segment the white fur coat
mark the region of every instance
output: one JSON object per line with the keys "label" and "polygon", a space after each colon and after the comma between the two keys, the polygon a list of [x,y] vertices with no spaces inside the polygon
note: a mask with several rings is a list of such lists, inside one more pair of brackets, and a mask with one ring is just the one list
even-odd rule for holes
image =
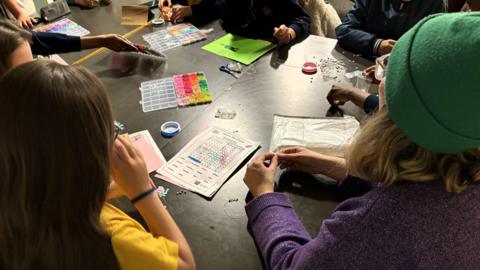
{"label": "white fur coat", "polygon": [[336,38],[335,28],[342,23],[335,9],[329,4],[328,4],[323,0],[299,0],[300,3],[310,17],[312,21],[310,30],[311,34],[322,36],[330,38]]}

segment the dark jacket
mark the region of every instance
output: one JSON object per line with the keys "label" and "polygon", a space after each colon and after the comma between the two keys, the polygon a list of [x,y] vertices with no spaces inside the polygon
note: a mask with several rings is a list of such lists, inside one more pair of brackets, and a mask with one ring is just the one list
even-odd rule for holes
{"label": "dark jacket", "polygon": [[377,50],[381,41],[385,39],[392,39],[397,40],[420,20],[429,15],[445,11],[445,5],[443,0],[413,0],[410,2],[403,2],[400,0],[357,0],[355,5],[347,14],[343,22],[336,29],[337,38],[340,46],[345,49],[354,53],[358,53],[368,58],[377,56]]}
{"label": "dark jacket", "polygon": [[32,41],[31,46],[32,54],[39,55],[48,55],[60,53],[64,53],[76,51],[81,51],[81,46],[80,37],[76,36],[71,36],[63,34],[55,33],[50,33],[38,32],[32,31]]}
{"label": "dark jacket", "polygon": [[310,18],[301,7],[296,0],[203,0],[199,5],[192,5],[193,15],[212,20],[215,19],[221,19],[223,28],[228,32],[248,37],[257,38],[271,38],[275,28],[283,24],[294,29],[297,38],[309,33],[310,23]]}

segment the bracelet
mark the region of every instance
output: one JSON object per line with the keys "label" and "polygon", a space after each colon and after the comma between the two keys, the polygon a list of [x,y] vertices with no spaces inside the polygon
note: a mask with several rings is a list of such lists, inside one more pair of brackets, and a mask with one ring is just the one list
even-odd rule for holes
{"label": "bracelet", "polygon": [[153,187],[152,188],[137,196],[131,200],[129,201],[133,204],[134,204],[146,197],[157,190],[155,189],[157,188]]}

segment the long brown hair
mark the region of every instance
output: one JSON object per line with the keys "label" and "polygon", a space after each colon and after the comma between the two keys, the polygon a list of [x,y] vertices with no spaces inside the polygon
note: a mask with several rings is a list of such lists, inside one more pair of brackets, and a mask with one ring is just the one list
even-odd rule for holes
{"label": "long brown hair", "polygon": [[8,72],[0,81],[0,188],[0,269],[117,269],[118,265],[112,249],[110,238],[105,232],[100,224],[99,217],[105,198],[109,181],[109,163],[114,133],[112,112],[108,97],[103,85],[93,74],[81,67],[63,66],[50,61],[43,60],[24,64]]}
{"label": "long brown hair", "polygon": [[4,19],[0,19],[0,76],[2,75],[9,69],[8,64],[8,57],[24,42],[31,42],[32,37],[31,33],[16,25],[11,21]]}
{"label": "long brown hair", "polygon": [[473,149],[456,155],[440,154],[432,152],[416,144],[403,134],[390,117],[386,108],[383,108],[365,124],[347,152],[347,165],[349,173],[366,180],[381,182],[385,186],[389,186],[401,181],[421,182],[442,181],[447,191],[452,192],[463,192],[471,183],[480,182],[480,148]]}

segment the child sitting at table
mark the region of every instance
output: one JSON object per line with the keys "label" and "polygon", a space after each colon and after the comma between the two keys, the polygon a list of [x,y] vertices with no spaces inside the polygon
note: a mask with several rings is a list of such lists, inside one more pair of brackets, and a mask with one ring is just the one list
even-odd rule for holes
{"label": "child sitting at table", "polygon": [[[107,92],[101,82],[91,73],[83,67],[61,65],[49,60],[40,60],[23,64],[10,71],[0,79],[0,130],[0,230],[0,269],[195,269],[195,264],[188,243],[160,200],[153,185],[140,152],[126,139],[119,137],[114,127],[113,114]],[[105,201],[125,194],[149,227],[150,233],[125,213]]]}
{"label": "child sitting at table", "polygon": [[[17,1],[19,0],[0,0],[0,19],[11,19],[15,20],[16,24],[26,29],[32,28],[36,22],[36,19],[28,15],[24,7],[25,3],[24,2],[22,7]],[[111,0],[71,0],[67,0],[69,5],[76,5],[87,8],[92,8],[98,5],[100,1],[105,5],[111,4]],[[29,1],[33,2],[33,0],[23,0],[25,1]]]}
{"label": "child sitting at table", "polygon": [[136,51],[137,49],[130,41],[119,35],[113,34],[80,37],[54,33],[44,33],[32,31],[32,32],[25,30],[17,26],[10,21],[6,20],[0,20],[0,48],[0,77],[8,70],[17,65],[33,60],[32,54],[37,55],[46,55],[84,50],[93,48],[104,47],[117,51]]}
{"label": "child sitting at table", "polygon": [[423,18],[432,14],[446,11],[443,0],[414,0],[410,1],[402,0],[357,0],[355,5],[347,14],[341,25],[336,28],[336,32],[339,45],[343,48],[354,53],[362,54],[364,56],[371,59],[377,56],[390,53],[396,42],[396,40]]}
{"label": "child sitting at table", "polygon": [[[333,85],[327,96],[327,99],[331,105],[336,106],[343,105],[347,102],[350,101],[359,107],[364,109],[365,113],[371,113],[377,110],[379,103],[379,99],[377,95],[371,95],[360,89],[356,88],[351,85],[347,84],[341,84],[337,85]],[[462,11],[480,11],[480,0],[469,0],[465,2],[464,9],[463,7]],[[379,82],[374,75],[375,65],[369,67],[363,71],[363,76],[370,80],[374,83],[378,84]],[[451,2],[449,0],[449,11]]]}
{"label": "child sitting at table", "polygon": [[296,0],[203,0],[198,4],[189,6],[175,5],[173,7],[172,21],[177,21],[186,17],[195,16],[208,20],[221,19],[223,28],[228,32],[251,38],[274,38],[283,44],[289,43],[309,33],[310,21],[309,17]]}
{"label": "child sitting at table", "polygon": [[[400,38],[390,57],[387,74],[380,84],[380,110],[361,129],[347,153],[347,159],[326,156],[303,148],[294,147],[275,153],[261,154],[248,165],[244,180],[254,198],[246,206],[249,227],[267,268],[269,269],[478,269],[480,258],[477,254],[480,244],[478,209],[480,205],[480,160],[479,83],[480,55],[477,50],[480,45],[480,13],[456,14],[429,16]],[[330,218],[324,220],[317,235],[312,238],[301,222],[286,194],[274,192],[274,178],[277,165],[282,169],[327,175],[342,183],[349,182],[375,183],[373,189],[362,195],[345,200],[335,209]]]}

